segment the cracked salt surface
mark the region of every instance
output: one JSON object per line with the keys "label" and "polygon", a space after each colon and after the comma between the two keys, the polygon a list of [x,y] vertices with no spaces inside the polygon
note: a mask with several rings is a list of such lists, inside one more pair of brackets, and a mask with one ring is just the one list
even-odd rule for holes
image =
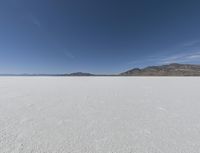
{"label": "cracked salt surface", "polygon": [[91,77],[0,77],[0,153],[200,153],[200,78],[190,77]]}

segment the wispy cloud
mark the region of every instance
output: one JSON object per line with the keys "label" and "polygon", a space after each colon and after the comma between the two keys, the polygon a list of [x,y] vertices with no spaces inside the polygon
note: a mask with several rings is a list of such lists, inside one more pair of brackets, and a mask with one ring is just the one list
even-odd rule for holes
{"label": "wispy cloud", "polygon": [[41,22],[35,15],[29,14],[28,16],[28,20],[34,25],[39,28],[41,28],[42,25]]}
{"label": "wispy cloud", "polygon": [[189,41],[182,44],[178,47],[173,49],[173,50],[178,53],[176,53],[166,56],[165,57],[160,59],[160,63],[164,64],[171,63],[200,63],[200,39],[196,39],[196,40]]}
{"label": "wispy cloud", "polygon": [[196,64],[200,64],[200,38],[199,40],[195,40],[186,42],[178,45],[172,48],[166,49],[162,50],[164,51],[159,51],[156,53],[152,55],[142,57],[138,59],[133,60],[127,63],[126,62],[126,67],[133,68],[133,67],[137,67],[141,68],[152,65],[158,65],[174,63],[179,63]]}
{"label": "wispy cloud", "polygon": [[65,57],[67,57],[69,59],[74,59],[75,57],[71,52],[67,51],[63,51]]}
{"label": "wispy cloud", "polygon": [[200,44],[200,40],[192,40],[194,41],[190,41],[185,43],[184,42],[182,46],[185,47],[190,47]]}
{"label": "wispy cloud", "polygon": [[140,68],[152,65],[158,65],[174,63],[181,63],[196,64],[200,64],[200,51],[195,51],[197,52],[191,52],[179,53],[168,55],[158,55],[150,56],[127,63],[128,66],[135,67],[140,67]]}
{"label": "wispy cloud", "polygon": [[188,63],[192,63],[196,62],[194,63],[199,62],[200,64],[200,51],[198,52],[183,53],[177,54],[163,58],[160,59],[160,63],[162,64],[177,63],[185,63],[183,62]]}
{"label": "wispy cloud", "polygon": [[32,23],[38,27],[39,28],[41,28],[41,22],[36,18],[32,18]]}

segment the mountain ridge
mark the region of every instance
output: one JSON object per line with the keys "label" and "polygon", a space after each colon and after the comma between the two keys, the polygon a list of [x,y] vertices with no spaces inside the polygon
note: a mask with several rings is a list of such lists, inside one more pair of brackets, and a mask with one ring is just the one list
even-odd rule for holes
{"label": "mountain ridge", "polygon": [[67,73],[59,74],[30,74],[26,73],[20,74],[0,74],[0,76],[200,76],[200,65],[190,64],[186,64],[173,63],[169,64],[156,66],[148,66],[144,68],[134,68],[118,74],[97,74],[82,72]]}
{"label": "mountain ridge", "polygon": [[200,76],[200,65],[188,64],[184,64],[172,63],[170,64],[163,65],[157,66],[150,66],[140,69],[141,68],[136,68],[126,71],[122,73],[119,74],[122,76]]}

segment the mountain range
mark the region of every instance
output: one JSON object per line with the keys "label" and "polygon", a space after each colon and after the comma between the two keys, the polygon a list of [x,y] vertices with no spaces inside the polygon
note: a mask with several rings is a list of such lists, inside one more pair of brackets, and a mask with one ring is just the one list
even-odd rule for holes
{"label": "mountain range", "polygon": [[183,64],[174,63],[165,65],[157,66],[150,66],[143,68],[134,68],[130,70],[123,72],[119,74],[103,75],[105,74],[94,74],[90,73],[78,72],[67,74],[0,74],[0,76],[200,76],[200,65],[184,64]]}
{"label": "mountain range", "polygon": [[136,68],[129,70],[120,74],[122,76],[200,76],[200,65],[182,64],[172,63],[172,64],[157,66],[150,66],[142,69]]}

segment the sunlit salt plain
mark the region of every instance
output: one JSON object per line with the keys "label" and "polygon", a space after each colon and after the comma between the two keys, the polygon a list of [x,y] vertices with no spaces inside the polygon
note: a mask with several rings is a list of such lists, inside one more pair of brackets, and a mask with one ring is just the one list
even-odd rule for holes
{"label": "sunlit salt plain", "polygon": [[200,78],[190,77],[0,77],[0,153],[200,153]]}

